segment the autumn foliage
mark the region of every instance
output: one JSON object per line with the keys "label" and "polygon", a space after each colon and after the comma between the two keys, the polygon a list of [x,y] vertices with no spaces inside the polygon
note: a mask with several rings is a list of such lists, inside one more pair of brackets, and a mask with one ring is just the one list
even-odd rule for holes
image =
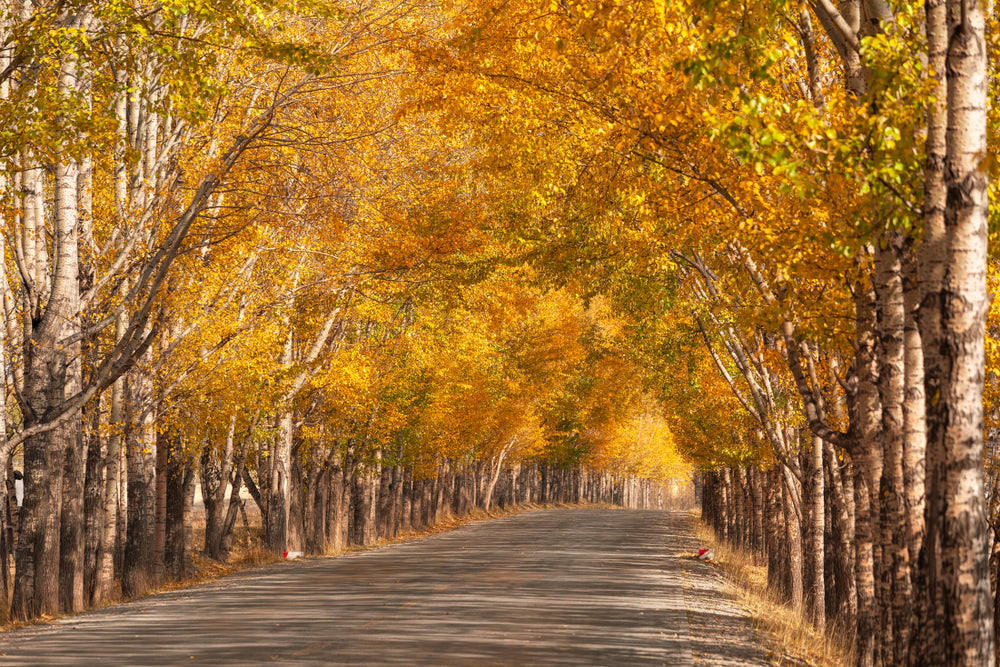
{"label": "autumn foliage", "polygon": [[786,602],[846,635],[859,664],[992,664],[997,556],[998,314],[987,298],[998,273],[987,243],[996,226],[995,176],[997,15],[972,0],[927,1],[926,6],[872,1],[569,2],[382,3],[171,2],[158,5],[100,1],[5,5],[0,22],[0,147],[3,418],[0,469],[25,473],[24,507],[0,484],[0,550],[14,566],[0,569],[0,604],[18,619],[81,609],[191,572],[195,489],[205,507],[204,552],[225,560],[248,494],[262,519],[257,538],[268,551],[329,552],[428,524],[444,513],[550,499],[663,507],[676,485],[693,482],[716,532],[755,551]]}

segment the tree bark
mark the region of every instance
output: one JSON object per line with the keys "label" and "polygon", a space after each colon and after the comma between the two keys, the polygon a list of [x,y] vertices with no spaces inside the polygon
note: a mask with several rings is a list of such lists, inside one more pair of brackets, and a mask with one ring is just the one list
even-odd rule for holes
{"label": "tree bark", "polygon": [[126,383],[126,431],[125,435],[128,472],[127,495],[128,500],[126,537],[122,576],[122,592],[127,597],[133,597],[146,592],[156,584],[155,532],[156,510],[156,456],[157,442],[153,412],[148,409],[152,387],[151,380],[142,368],[137,368],[129,376]]}
{"label": "tree bark", "polygon": [[909,627],[912,611],[909,553],[903,470],[905,379],[905,348],[904,344],[905,310],[903,279],[903,257],[906,241],[902,231],[888,231],[877,249],[878,336],[880,345],[879,394],[882,411],[881,430],[884,458],[880,490],[882,510],[882,553],[881,564],[883,601],[882,605],[891,617],[888,623],[883,621],[882,661],[886,665],[905,662],[909,647]]}
{"label": "tree bark", "polygon": [[[57,431],[56,437],[62,440],[65,447],[64,460],[61,520],[59,579],[60,611],[74,613],[84,610],[85,532],[84,497],[86,468],[81,419],[77,417],[66,421]],[[72,395],[80,391],[82,383],[82,368],[79,344],[68,346],[69,365],[67,369],[65,389],[66,395]]]}
{"label": "tree bark", "polygon": [[290,484],[289,480],[290,470],[290,461],[293,432],[292,414],[286,412],[278,419],[277,434],[273,440],[267,478],[261,489],[263,494],[266,488],[265,527],[265,542],[272,553],[279,554],[288,550],[288,519]]}
{"label": "tree bark", "polygon": [[786,466],[782,466],[784,494],[782,493],[784,517],[786,546],[788,556],[786,564],[787,584],[789,603],[793,609],[801,609],[803,604],[803,567],[802,528],[799,508],[796,505],[796,498],[802,497],[797,488],[798,482]]}
{"label": "tree bark", "polygon": [[[47,421],[51,411],[60,406],[74,382],[79,383],[77,349],[59,344],[60,339],[77,332],[79,303],[78,194],[78,166],[75,160],[64,156],[56,163],[53,238],[53,248],[56,259],[51,289],[47,289],[47,256],[39,174],[35,172],[32,192],[26,197],[25,218],[25,246],[34,246],[31,260],[26,260],[28,270],[34,272],[34,282],[25,287],[30,295],[25,321],[24,361],[25,369],[21,398],[25,428]],[[60,577],[63,479],[67,454],[66,434],[74,429],[69,424],[27,439],[24,444],[24,480],[25,498],[21,531],[16,553],[16,569],[12,613],[15,618],[26,619],[57,612],[60,607]],[[76,56],[63,57],[58,86],[67,95],[77,84]],[[38,311],[42,292],[48,292],[48,300],[42,313]],[[71,592],[75,591],[76,563],[69,579]],[[82,556],[79,552],[80,594],[82,599]],[[76,555],[76,542],[70,547]]]}
{"label": "tree bark", "polygon": [[[787,600],[788,596],[784,574],[785,560],[783,556],[783,548],[785,544],[782,507],[782,488],[781,473],[777,466],[767,473],[766,510],[767,562],[768,587],[776,592],[780,599]],[[717,502],[716,481],[713,477],[711,484],[711,502]],[[712,515],[717,525],[724,523],[724,517],[718,516],[717,510],[713,508]],[[706,485],[707,493],[710,485]]]}
{"label": "tree bark", "polygon": [[404,471],[403,479],[402,498],[400,522],[400,530],[403,532],[409,532],[412,528],[412,519],[413,511],[412,507],[413,499],[413,470],[411,466],[407,466]]}
{"label": "tree bark", "polygon": [[167,578],[174,581],[182,581],[193,574],[192,518],[191,513],[195,483],[195,472],[179,446],[171,446],[167,452],[167,463],[165,472],[166,486],[164,573]]}
{"label": "tree bark", "polygon": [[862,471],[858,471],[856,466],[853,478],[853,487],[855,507],[855,577],[857,589],[857,610],[856,655],[858,667],[870,667],[875,664],[877,619],[876,594],[872,529],[870,478]]}
{"label": "tree bark", "polygon": [[941,612],[943,605],[940,529],[943,510],[943,473],[941,465],[944,416],[935,413],[946,407],[941,401],[941,389],[945,360],[940,352],[943,343],[942,288],[947,266],[948,244],[945,217],[947,194],[945,183],[945,167],[947,147],[948,103],[946,72],[949,35],[946,0],[925,0],[925,31],[928,47],[928,69],[931,86],[926,125],[923,218],[923,241],[918,251],[919,311],[919,327],[925,370],[924,384],[926,441],[925,450],[925,484],[926,488],[924,538],[918,558],[917,589],[913,635],[915,640],[911,656],[912,664],[929,666],[944,664]]}
{"label": "tree bark", "polygon": [[832,532],[836,546],[833,549],[836,566],[836,578],[838,593],[838,608],[837,617],[840,627],[849,628],[856,627],[858,608],[858,595],[855,568],[855,527],[853,511],[854,478],[850,470],[851,464],[849,460],[841,464],[832,445],[826,445],[826,450],[830,482],[833,521]]}
{"label": "tree bark", "polygon": [[93,606],[98,591],[101,565],[106,547],[104,540],[106,501],[105,497],[106,487],[105,479],[107,458],[106,438],[101,436],[100,412],[100,401],[94,401],[84,413],[87,429],[86,434],[87,450],[84,502],[85,534],[84,590],[85,604]]}
{"label": "tree bark", "polygon": [[[109,433],[104,464],[105,471],[103,496],[104,500],[102,535],[101,539],[102,547],[93,589],[89,602],[94,607],[111,597],[115,578],[116,553],[119,535],[118,531],[120,478],[119,471],[122,449],[123,417],[122,404],[124,380],[120,378],[112,385],[110,395]],[[116,327],[116,337],[121,335],[124,326],[123,317],[118,317]]]}
{"label": "tree bark", "polygon": [[824,505],[824,485],[823,440],[816,436],[812,436],[810,476],[811,480],[810,486],[811,504],[809,534],[810,549],[809,547],[811,580],[810,609],[810,617],[815,627],[821,632],[825,626],[826,603],[825,598],[825,575],[824,564],[825,554],[824,539],[826,531],[826,513]]}
{"label": "tree bark", "polygon": [[344,517],[346,513],[343,508],[344,498],[344,474],[342,456],[339,443],[332,445],[335,449],[331,456],[331,466],[329,476],[329,492],[327,516],[328,526],[327,530],[330,543],[328,547],[337,553],[346,547]]}
{"label": "tree bark", "polygon": [[[928,513],[928,523],[939,522],[941,583],[943,595],[938,639],[942,644],[943,665],[994,665],[993,609],[989,584],[988,541],[984,502],[983,461],[983,414],[982,409],[985,324],[989,298],[986,288],[988,217],[987,172],[983,157],[989,153],[986,134],[987,78],[984,3],[971,0],[947,0],[948,35],[946,60],[947,108],[946,150],[944,165],[945,186],[944,235],[925,240],[931,254],[943,259],[945,269],[938,284],[930,284],[923,301],[928,320],[936,323],[923,335],[926,366],[928,449],[936,452],[941,513],[935,517]],[[930,347],[936,351],[933,357],[927,353]],[[936,218],[927,225],[938,225]]]}
{"label": "tree bark", "polygon": [[159,581],[164,578],[165,565],[164,555],[166,543],[167,521],[167,482],[168,450],[174,445],[168,433],[156,433],[154,510],[154,529],[153,542],[154,564],[154,580]]}
{"label": "tree bark", "polygon": [[[911,246],[904,255],[904,292],[905,314],[904,337],[905,363],[903,417],[904,421],[903,458],[903,468],[907,530],[907,547],[911,570],[911,586],[914,590],[917,585],[915,570],[923,542],[925,514],[925,473],[926,439],[923,352],[919,328],[916,316],[919,303],[919,294],[916,257]],[[907,632],[912,641],[913,619],[911,615]],[[911,614],[915,603],[915,592],[911,599]],[[904,658],[909,659],[909,652]]]}

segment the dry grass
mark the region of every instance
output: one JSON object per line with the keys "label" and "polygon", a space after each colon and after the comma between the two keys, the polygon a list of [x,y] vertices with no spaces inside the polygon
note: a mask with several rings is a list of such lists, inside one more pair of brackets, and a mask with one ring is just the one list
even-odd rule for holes
{"label": "dry grass", "polygon": [[853,658],[847,651],[848,642],[843,641],[835,630],[825,634],[817,631],[802,613],[783,604],[767,586],[767,566],[755,564],[752,556],[747,552],[720,541],[711,529],[701,523],[698,538],[714,546],[715,556],[713,563],[727,573],[728,586],[741,604],[749,611],[768,646],[771,658],[777,665],[823,667],[840,667],[853,664]]}

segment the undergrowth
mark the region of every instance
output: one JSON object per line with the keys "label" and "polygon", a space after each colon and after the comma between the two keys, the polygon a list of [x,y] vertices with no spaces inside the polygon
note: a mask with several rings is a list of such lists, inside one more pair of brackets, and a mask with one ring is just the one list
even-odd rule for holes
{"label": "undergrowth", "polygon": [[766,566],[755,563],[751,553],[718,539],[712,530],[704,524],[699,524],[698,538],[713,545],[715,558],[712,563],[727,573],[727,586],[743,607],[749,611],[768,647],[772,661],[781,666],[842,667],[854,662],[848,651],[851,642],[846,642],[835,627],[825,633],[817,631],[801,611],[793,609],[782,602],[774,591],[768,588]]}

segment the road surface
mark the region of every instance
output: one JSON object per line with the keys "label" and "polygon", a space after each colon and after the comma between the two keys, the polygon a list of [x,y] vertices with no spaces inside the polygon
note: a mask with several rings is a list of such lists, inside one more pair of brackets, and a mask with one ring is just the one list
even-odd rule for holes
{"label": "road surface", "polygon": [[581,666],[586,665],[768,665],[745,611],[723,594],[721,577],[712,565],[685,558],[696,551],[692,517],[678,512],[576,509],[531,512],[500,519],[472,523],[455,531],[336,558],[319,558],[259,567],[191,589],[155,595],[137,601],[0,636],[0,665],[235,665],[268,664]]}

